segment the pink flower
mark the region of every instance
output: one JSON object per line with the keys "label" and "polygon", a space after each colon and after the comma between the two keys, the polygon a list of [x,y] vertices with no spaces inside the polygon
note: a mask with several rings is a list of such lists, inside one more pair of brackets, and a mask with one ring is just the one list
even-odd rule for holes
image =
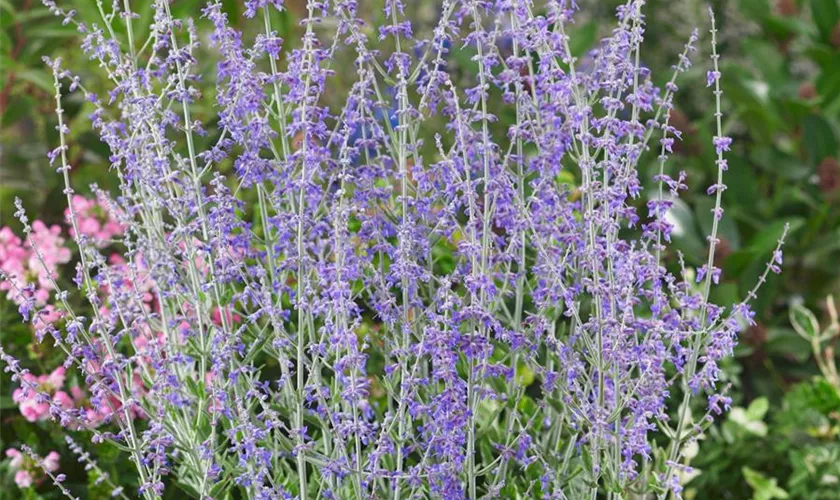
{"label": "pink flower", "polygon": [[35,252],[32,252],[29,259],[31,269],[39,269],[39,278],[48,276],[48,272],[54,272],[54,267],[58,264],[63,264],[70,261],[71,256],[71,251],[67,248],[63,246],[65,241],[61,234],[61,229],[58,225],[54,225],[47,227],[41,220],[35,220],[32,225],[32,230],[31,237],[32,243],[50,270],[44,269]]}
{"label": "pink flower", "polygon": [[[20,452],[19,450],[12,448],[6,450],[5,455],[11,459],[9,463],[11,471],[15,472],[14,476],[14,480],[17,486],[21,489],[26,489],[40,482],[44,479],[44,473],[40,466],[36,461]],[[59,462],[60,456],[56,451],[51,451],[43,460],[42,464],[45,469],[50,472],[56,472],[59,468]]]}
{"label": "pink flower", "polygon": [[150,312],[157,310],[154,292],[154,284],[149,276],[148,269],[142,255],[136,255],[133,261],[133,265],[128,263],[120,254],[114,253],[109,258],[111,281],[115,289],[113,290],[105,282],[101,287],[106,299],[103,303],[102,312],[107,314],[109,299],[111,295],[128,294],[134,296],[136,291],[142,293],[143,306]]}
{"label": "pink flower", "polygon": [[74,407],[74,402],[72,398],[66,392],[62,391],[57,391],[53,397],[53,401],[54,401],[60,406],[65,409],[69,409]]}
{"label": "pink flower", "polygon": [[17,485],[20,489],[24,489],[30,487],[33,482],[33,478],[31,472],[27,470],[20,470],[15,473],[14,480]]}
{"label": "pink flower", "polygon": [[51,451],[44,459],[44,466],[48,471],[52,472],[56,472],[59,467],[59,460],[60,456],[57,452]]}
{"label": "pink flower", "polygon": [[19,404],[19,410],[26,420],[30,422],[34,422],[46,419],[49,414],[49,404],[45,403],[39,403],[35,397],[21,397],[20,394],[21,389],[16,389],[13,394],[13,400]]}
{"label": "pink flower", "polygon": [[112,405],[117,398],[108,397],[108,402],[104,404],[98,405],[95,409],[92,405],[85,392],[79,386],[74,386],[70,388],[70,393],[76,406],[81,409],[84,416],[83,419],[90,425],[97,426],[104,422],[109,416],[113,414],[113,409]]}
{"label": "pink flower", "polygon": [[23,386],[14,390],[12,396],[13,401],[18,404],[21,413],[25,419],[31,422],[42,421],[49,417],[50,403],[39,397],[39,393],[45,393],[54,401],[64,408],[70,408],[74,406],[72,398],[65,392],[61,390],[65,382],[66,369],[62,366],[47,375],[35,376],[29,373],[23,376],[25,382]]}
{"label": "pink flower", "polygon": [[70,388],[70,393],[72,396],[74,400],[80,401],[87,397],[86,396],[86,395],[82,389],[78,386],[74,386]]}
{"label": "pink flower", "polygon": [[32,321],[36,334],[40,340],[50,329],[50,327],[56,323],[64,317],[63,311],[56,309],[53,305],[49,304],[35,315]]}
{"label": "pink flower", "polygon": [[45,382],[52,387],[56,389],[63,387],[65,380],[66,369],[62,366],[57,368],[46,377]]}
{"label": "pink flower", "polygon": [[[70,388],[70,392],[74,406],[82,411],[83,415],[83,419],[88,425],[96,426],[109,421],[114,417],[121,419],[125,417],[122,403],[119,398],[112,394],[100,393],[96,405],[92,402],[82,388],[75,386]],[[131,379],[131,392],[136,399],[142,398],[146,391],[141,378],[137,373],[134,373]],[[142,412],[136,407],[132,407],[129,412],[131,418],[142,418]]]}
{"label": "pink flower", "polygon": [[45,305],[53,288],[52,280],[56,278],[56,268],[60,265],[69,262],[72,252],[64,246],[65,241],[61,234],[61,229],[58,225],[48,226],[38,219],[32,225],[31,241],[37,251],[34,251],[29,241],[24,242],[7,227],[0,229],[0,269],[11,277],[12,282],[6,281],[0,282],[0,290],[8,291],[8,298],[18,304],[22,304],[25,300],[20,291],[30,285],[34,287],[31,296],[37,306]]}
{"label": "pink flower", "polygon": [[[229,308],[225,308],[225,319],[229,326],[232,324],[237,324],[241,322],[241,317],[237,314],[231,312]],[[222,319],[222,315],[221,308],[216,307],[212,312],[211,318],[213,322],[217,325],[221,326],[223,324]]]}
{"label": "pink flower", "polygon": [[23,464],[24,460],[24,456],[19,450],[12,448],[7,449],[5,453],[7,457],[11,458],[10,467],[14,469],[20,469]]}
{"label": "pink flower", "polygon": [[28,257],[28,251],[24,247],[21,240],[7,227],[0,228],[0,269],[9,274],[16,275],[22,275],[25,270],[25,263]]}
{"label": "pink flower", "polygon": [[[3,227],[0,231],[0,270],[9,275],[19,287],[23,282],[27,273],[27,265],[29,252],[23,245],[21,239],[16,236],[9,227]],[[10,282],[3,280],[0,284],[0,290],[9,290],[8,297],[18,303],[18,292]]]}
{"label": "pink flower", "polygon": [[[79,195],[74,195],[71,202],[80,234],[89,238],[100,248],[106,247],[114,237],[124,233],[125,227],[114,218],[107,208],[107,204],[99,200],[88,199]],[[75,231],[72,227],[71,212],[67,208],[65,215],[71,225],[70,234],[75,238]]]}
{"label": "pink flower", "polygon": [[[204,382],[205,380],[205,391],[212,394],[218,389],[213,385],[216,380],[216,373],[213,371],[208,371],[205,375]],[[224,404],[220,398],[216,397],[210,403],[208,406],[208,411],[211,413],[216,413],[224,408]]]}

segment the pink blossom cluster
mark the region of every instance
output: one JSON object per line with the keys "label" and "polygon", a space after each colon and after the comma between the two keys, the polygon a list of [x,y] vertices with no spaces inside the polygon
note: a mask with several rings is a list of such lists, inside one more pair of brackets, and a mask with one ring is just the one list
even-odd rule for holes
{"label": "pink blossom cluster", "polygon": [[35,315],[32,321],[36,334],[39,340],[43,338],[45,334],[50,331],[50,326],[55,324],[65,316],[65,312],[57,308],[51,304],[47,304]]}
{"label": "pink blossom cluster", "polygon": [[103,282],[100,287],[105,297],[101,311],[104,315],[110,311],[108,304],[114,300],[113,294],[119,297],[136,293],[141,299],[145,310],[149,312],[156,310],[154,290],[154,284],[149,274],[146,262],[142,255],[135,255],[132,266],[120,253],[114,253],[108,258],[112,289],[108,282]]}
{"label": "pink blossom cluster", "polygon": [[44,471],[41,467],[50,472],[58,471],[60,455],[55,451],[51,451],[43,460],[42,466],[37,464],[34,460],[15,448],[8,448],[5,453],[10,460],[10,467],[14,474],[14,480],[18,487],[22,489],[28,488],[33,485],[43,480]]}
{"label": "pink blossom cluster", "polygon": [[[116,219],[108,208],[108,205],[101,200],[90,199],[79,195],[74,195],[72,199],[72,206],[79,232],[83,236],[88,237],[97,246],[101,248],[107,246],[114,237],[123,234],[126,227]],[[66,209],[64,214],[68,219],[71,236],[76,237],[75,230],[70,219],[71,215],[70,209]]]}
{"label": "pink blossom cluster", "polygon": [[52,282],[56,277],[56,267],[66,263],[71,259],[71,250],[64,246],[65,240],[61,235],[61,228],[57,225],[49,226],[37,219],[32,225],[29,241],[23,241],[8,227],[0,228],[0,271],[8,276],[7,280],[0,281],[0,291],[7,291],[7,298],[20,305],[28,298],[34,301],[37,306],[45,305],[54,287]]}
{"label": "pink blossom cluster", "polygon": [[19,410],[26,420],[33,422],[43,421],[49,418],[51,402],[65,410],[76,408],[80,409],[86,422],[92,425],[98,425],[105,421],[120,407],[119,402],[115,399],[95,408],[91,404],[85,392],[78,386],[73,386],[64,391],[67,370],[63,367],[59,367],[49,374],[37,376],[28,373],[23,376],[24,382],[22,387],[15,389],[12,396],[14,402],[18,404]]}
{"label": "pink blossom cluster", "polygon": [[30,373],[24,374],[24,385],[13,392],[13,401],[18,404],[21,413],[28,421],[33,422],[44,420],[49,417],[50,406],[49,401],[38,393],[44,393],[49,395],[51,400],[62,407],[67,409],[75,407],[73,397],[63,390],[66,374],[65,367],[59,367],[47,375],[34,376]]}

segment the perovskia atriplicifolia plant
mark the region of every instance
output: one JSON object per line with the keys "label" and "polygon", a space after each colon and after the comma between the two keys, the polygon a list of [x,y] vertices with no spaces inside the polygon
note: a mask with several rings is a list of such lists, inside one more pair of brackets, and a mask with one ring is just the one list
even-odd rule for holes
{"label": "perovskia atriplicifolia plant", "polygon": [[[435,29],[419,37],[400,0],[386,0],[375,25],[365,21],[355,0],[308,0],[296,42],[279,39],[275,26],[283,0],[246,0],[244,14],[261,28],[247,36],[233,28],[219,1],[208,2],[197,21],[173,18],[168,1],[155,0],[151,16],[132,11],[130,1],[98,2],[99,20],[77,19],[73,11],[45,0],[52,11],[78,27],[84,49],[111,87],[104,97],[58,60],[46,60],[54,72],[60,144],[48,157],[63,177],[78,259],[72,292],[53,268],[44,273],[52,310],[34,298],[35,285],[9,273],[3,274],[24,318],[66,354],[65,368],[83,379],[94,411],[53,399],[6,350],[0,352],[27,397],[37,398],[66,429],[121,448],[138,475],[121,493],[161,499],[165,489],[178,489],[195,498],[444,498],[661,498],[680,495],[684,448],[728,405],[717,364],[732,353],[740,328],[753,320],[749,304],[769,272],[780,272],[782,237],[755,289],[732,309],[710,303],[710,292],[722,277],[715,260],[729,138],[722,131],[720,78],[712,18],[710,96],[714,101],[717,181],[707,191],[715,199],[706,265],[689,271],[668,247],[674,226],[668,212],[685,184],[685,174],[672,174],[667,161],[679,132],[669,122],[678,76],[689,68],[698,35],[692,34],[662,90],[639,60],[645,24],[641,0],[631,0],[617,10],[617,26],[584,58],[573,57],[567,32],[577,7],[567,0],[443,0]],[[113,242],[97,241],[78,227],[62,102],[70,92],[81,93],[95,109],[90,122],[110,151],[111,174],[119,179],[120,192],[97,196],[124,230]],[[648,150],[660,158],[651,189],[643,192],[637,165]],[[454,79],[449,60],[458,50],[470,54],[475,71]],[[200,121],[194,107],[210,99],[218,116]],[[213,74],[198,75],[198,56],[217,58]],[[33,230],[20,203],[17,212],[31,241]],[[91,307],[71,308],[71,292],[85,298]],[[701,418],[692,417],[692,400],[700,398]],[[119,249],[117,260],[104,255],[105,247]],[[52,264],[30,245],[45,269]]]}

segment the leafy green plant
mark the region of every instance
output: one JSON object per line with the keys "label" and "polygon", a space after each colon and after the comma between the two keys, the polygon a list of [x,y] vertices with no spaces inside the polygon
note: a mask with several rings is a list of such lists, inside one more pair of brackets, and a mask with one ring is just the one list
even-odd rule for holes
{"label": "leafy green plant", "polygon": [[829,325],[822,330],[816,317],[810,310],[799,304],[792,306],[790,312],[790,320],[796,332],[811,345],[813,356],[825,380],[836,388],[840,389],[840,376],[837,369],[835,351],[833,345],[840,334],[840,323],[838,323],[838,315],[833,297],[829,296],[826,301],[826,306],[830,320]]}
{"label": "leafy green plant", "polygon": [[753,490],[752,500],[762,500],[785,499],[789,498],[788,492],[778,487],[776,478],[767,478],[762,474],[753,470],[748,467],[742,467],[742,475]]}
{"label": "leafy green plant", "polygon": [[826,302],[827,326],[822,327],[812,311],[798,304],[790,308],[790,320],[794,330],[808,342],[820,374],[793,386],[775,407],[765,398],[757,398],[746,408],[734,407],[722,424],[711,428],[701,446],[701,452],[692,464],[702,471],[691,485],[695,492],[718,495],[722,498],[748,498],[766,500],[781,498],[812,500],[836,500],[840,477],[840,389],[833,345],[840,335],[838,316],[833,297],[829,296]]}

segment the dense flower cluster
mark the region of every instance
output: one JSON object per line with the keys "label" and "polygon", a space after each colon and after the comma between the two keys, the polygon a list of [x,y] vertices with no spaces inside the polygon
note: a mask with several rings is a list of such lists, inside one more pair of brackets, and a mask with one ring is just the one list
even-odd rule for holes
{"label": "dense flower cluster", "polygon": [[[96,246],[101,247],[107,246],[111,240],[123,233],[125,228],[108,210],[107,206],[95,200],[89,199],[79,195],[74,195],[71,200],[72,211],[75,215],[79,233],[92,240]],[[71,217],[71,210],[69,207],[65,213],[66,217]],[[70,235],[75,237],[75,228],[71,228]]]}
{"label": "dense flower cluster", "polygon": [[45,306],[54,287],[52,282],[55,278],[57,266],[68,263],[71,257],[71,250],[64,245],[65,241],[61,234],[61,228],[57,225],[47,226],[44,222],[37,220],[33,224],[29,240],[24,243],[9,227],[0,228],[0,272],[9,278],[0,282],[0,291],[7,291],[7,298],[19,304],[32,300],[39,306]]}
{"label": "dense flower cluster", "polygon": [[[13,295],[30,319],[60,311],[63,320],[40,328],[63,352],[86,386],[93,407],[110,409],[103,420],[63,400],[60,382],[36,379],[1,348],[0,357],[30,395],[18,398],[70,427],[122,446],[137,469],[140,497],[159,499],[166,487],[179,487],[198,498],[287,498],[597,498],[600,491],[619,499],[627,491],[679,492],[684,448],[728,402],[718,386],[721,360],[731,354],[757,288],[732,309],[710,303],[710,290],[722,279],[715,258],[729,139],[722,134],[720,78],[714,43],[709,81],[716,103],[717,181],[708,191],[715,199],[707,263],[692,275],[670,251],[673,200],[686,188],[684,174],[671,175],[665,163],[680,132],[669,123],[677,76],[687,70],[697,37],[692,34],[663,90],[639,61],[645,26],[641,0],[630,0],[617,11],[617,27],[583,58],[569,47],[575,2],[556,0],[443,0],[439,22],[427,38],[405,15],[401,0],[386,0],[382,25],[369,26],[354,0],[308,0],[299,42],[283,41],[272,27],[283,1],[247,1],[246,16],[258,19],[261,32],[249,38],[233,28],[220,2],[210,1],[200,14],[212,27],[208,47],[218,55],[214,91],[203,93],[197,58],[202,40],[195,21],[173,19],[167,0],[156,0],[147,40],[135,40],[137,14],[115,2],[96,25],[81,21],[49,1],[44,2],[84,35],[83,48],[115,85],[102,100],[56,60],[47,61],[54,71],[60,145],[48,155],[65,180],[68,215],[80,255],[73,282],[92,307],[75,311],[53,278],[38,286],[55,294],[54,309],[43,309],[48,296]],[[96,110],[91,117],[120,182],[119,196],[98,195],[107,217],[76,197],[70,181],[62,98],[65,90],[82,92]],[[27,245],[4,233],[4,255],[17,256],[18,248],[38,248],[45,268],[70,259],[56,252],[58,234],[30,224],[21,210]],[[353,78],[339,107],[328,104],[338,66],[352,60]],[[194,104],[212,94],[219,117],[210,124],[194,117]],[[658,174],[642,179],[636,166],[650,148],[659,153]],[[448,61],[457,50],[468,54],[475,72],[456,76]],[[705,417],[691,419],[691,396],[709,396]],[[117,238],[121,255],[105,258],[101,243]],[[759,284],[782,263],[778,246]],[[515,116],[510,127],[499,127],[499,113]],[[3,269],[14,280],[26,273]]]}
{"label": "dense flower cluster", "polygon": [[[62,406],[69,408],[73,406],[72,397],[62,390],[65,380],[65,367],[59,367],[49,374],[36,377],[31,374],[24,374],[23,380],[37,387],[38,391],[49,394],[53,401]],[[47,402],[38,397],[36,391],[30,391],[27,386],[14,390],[12,400],[18,404],[21,414],[28,420],[32,422],[48,418],[50,406]]]}
{"label": "dense flower cluster", "polygon": [[43,467],[50,472],[56,472],[59,468],[59,454],[52,450],[43,460],[40,465],[24,453],[14,448],[6,449],[5,455],[10,459],[9,465],[14,474],[14,480],[17,486],[22,489],[28,488],[37,483],[42,481],[44,474],[42,468]]}
{"label": "dense flower cluster", "polygon": [[[46,420],[60,414],[73,411],[84,415],[84,419],[87,424],[93,426],[109,421],[112,415],[120,405],[119,399],[113,397],[104,403],[98,401],[96,405],[92,405],[83,389],[76,384],[64,391],[66,369],[62,366],[57,368],[47,375],[35,376],[30,373],[26,373],[21,376],[21,386],[13,391],[12,399],[18,406],[20,412],[27,421],[34,422]],[[69,427],[74,428],[73,422],[68,422]],[[138,380],[138,388],[143,386]]]}

